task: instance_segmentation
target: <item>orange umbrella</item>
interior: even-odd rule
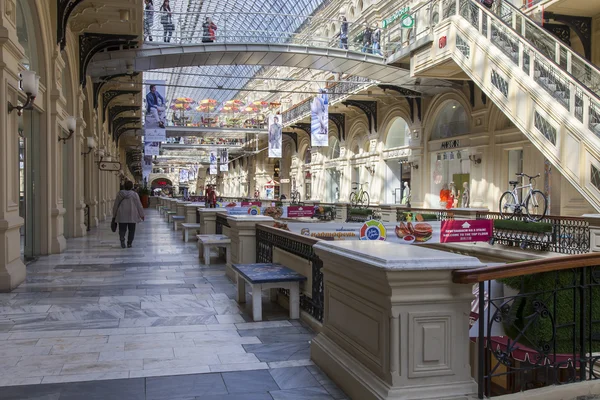
[[[258,107],[267,108],[265,107],[269,106],[269,103],[263,100],[256,100],[258,101],[254,101],[252,104]]]
[[[215,109],[216,105],[212,104],[200,104],[197,108],[196,106],[196,110],[200,112],[207,112],[212,111]]]
[[[279,102],[272,102],[270,103],[269,104],[269,108],[272,109],[276,109],[280,107],[281,105],[281,103]]]
[[[191,107],[190,103],[175,103],[171,105],[170,108],[171,109],[175,111],[186,111],[191,109]]]
[[[244,104],[244,102],[238,99],[232,99],[234,100],[229,100],[224,103],[225,105],[229,106],[233,106],[242,107]]]
[[[232,113],[239,112],[240,110],[240,108],[236,106],[232,105],[227,105],[223,107],[221,111],[227,113]]]
[[[204,99],[200,101],[201,106],[202,105],[215,105],[215,107],[218,103],[217,100],[213,99]]]
[[[259,107],[253,104],[246,106],[244,110],[245,111],[249,113],[259,112]]]

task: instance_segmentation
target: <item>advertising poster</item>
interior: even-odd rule
[[[314,207],[310,206],[288,206],[286,207],[287,213],[287,217],[290,218],[297,218],[312,217],[314,213]]]
[[[153,168],[152,160],[153,156],[145,155],[144,154],[142,168],[143,179],[147,181],[147,179],[151,173]]]
[[[283,123],[281,115],[270,115],[268,121],[268,158],[282,158],[282,131]]]
[[[160,142],[145,142],[144,147],[144,154],[150,156],[159,156],[160,154]]]
[[[286,225],[291,232],[327,240],[381,240],[406,245],[430,243],[473,242],[488,242],[492,235],[492,220],[470,220],[411,222],[385,223],[375,220],[371,220],[364,223],[305,223],[291,222]]]
[[[161,80],[154,81],[144,81],[145,105],[144,134],[144,142],[161,142],[166,141],[166,120],[167,102],[165,98],[165,81]]]
[[[215,169],[216,171],[217,159],[217,151],[215,150],[210,150],[209,155],[209,164],[212,165],[210,166],[215,165]]]
[[[259,201],[242,201],[241,204],[242,207],[247,206],[261,206],[262,203]]]
[[[223,149],[219,149],[219,157],[220,171],[225,172],[229,171],[228,170],[228,164],[229,160],[228,153],[228,149],[226,148],[221,148]]]
[[[328,111],[328,95],[326,89],[320,89],[318,95],[313,100],[311,104],[311,146],[316,147],[324,147],[328,146],[328,128],[329,124]]]
[[[209,167],[209,174],[212,175],[217,175],[217,165],[215,164],[211,164]]]
[[[180,172],[180,183],[184,183],[188,182],[189,178],[189,173],[187,169],[181,169]]]

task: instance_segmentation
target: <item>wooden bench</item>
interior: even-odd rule
[[[184,242],[188,242],[189,240],[189,234],[190,230],[195,230],[199,229],[201,225],[198,223],[181,223],[182,230],[183,234],[183,238]]]
[[[199,252],[199,257],[204,257],[204,262],[207,266],[210,265],[210,251],[212,248],[216,248],[218,252],[218,248],[225,248],[226,254],[226,261],[227,265],[231,265],[231,239],[224,235],[218,234],[213,235],[197,235]]]
[[[247,283],[251,286],[252,299],[253,321],[262,321],[262,291],[268,289],[272,289],[271,298],[273,301],[273,290],[280,288],[289,289],[289,311],[290,319],[299,319],[299,283],[306,280],[306,277],[280,264],[270,263],[258,263],[256,264],[235,264],[231,266],[237,275],[237,295],[236,300],[240,303],[245,303],[245,298],[246,294],[245,285]]]
[[[185,216],[181,216],[175,215],[171,217],[171,218],[173,222],[173,230],[176,231],[178,230],[178,225],[185,221]]]

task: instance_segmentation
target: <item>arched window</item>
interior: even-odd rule
[[[393,122],[390,127],[386,137],[385,148],[388,149],[398,147],[405,146],[409,144],[410,131],[407,122],[403,118],[397,117]]]
[[[439,139],[449,138],[466,134],[470,132],[469,120],[466,112],[463,106],[456,100],[452,100],[445,103],[442,110],[438,115],[433,126],[431,137],[432,140]]]
[[[330,150],[329,155],[329,159],[336,159],[340,157],[340,147],[339,140],[335,137],[331,136],[329,140],[329,148]]]
[[[355,10],[354,7],[351,7],[349,12],[349,16],[351,19],[354,18],[355,14]]]
[[[362,0],[359,0],[357,6],[358,11],[362,11],[364,9],[364,5]]]
[[[27,69],[37,72],[39,75],[39,63],[35,35],[35,25],[32,18],[33,14],[27,2],[23,1],[17,1],[17,8],[16,16],[17,24],[17,35],[19,43],[24,49],[26,59],[23,63]]]
[[[306,150],[305,149],[304,159],[304,163],[305,165],[309,165],[311,162],[311,150],[308,146]]]
[[[353,155],[357,155],[361,153],[361,150],[358,143],[355,143],[352,149],[352,151]]]

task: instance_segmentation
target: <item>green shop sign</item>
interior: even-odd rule
[[[383,20],[382,24],[384,29],[386,28],[399,19],[401,22],[401,28],[409,28],[413,27],[414,23],[414,18],[408,14],[410,11],[410,7],[407,6],[399,10],[393,14],[389,17]]]

